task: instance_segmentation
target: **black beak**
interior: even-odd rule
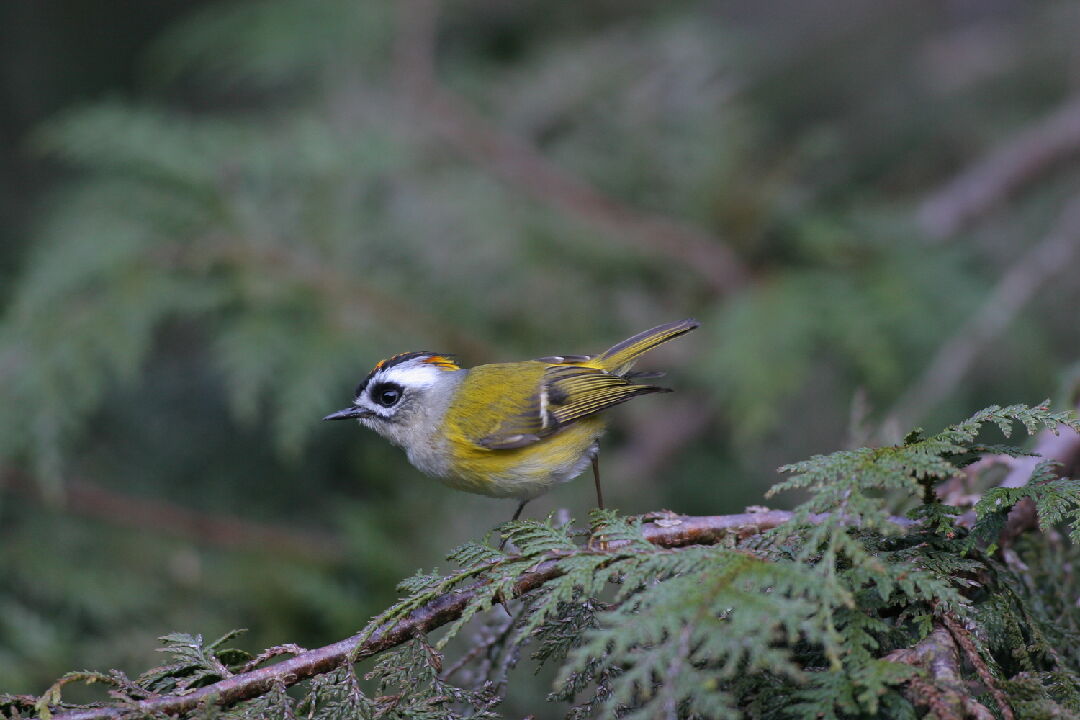
[[[363,417],[369,414],[367,410],[355,407],[351,407],[329,414],[323,418],[324,421],[357,418]]]

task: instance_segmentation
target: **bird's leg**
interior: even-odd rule
[[[511,519],[511,521],[517,521],[525,506],[529,501],[524,499],[519,505],[516,510]]]
[[[597,507],[600,509],[605,509],[600,481],[598,461],[598,454],[594,454],[591,460],[597,497]]]
[[[510,521],[511,522],[518,520],[525,506],[530,500],[523,500],[517,508]],[[508,538],[504,535],[502,542],[500,543],[499,550],[502,551],[506,543]]]
[[[604,509],[604,505],[599,472],[598,457],[598,453],[593,455],[591,460],[597,497],[597,505],[598,509]],[[607,551],[607,543],[605,538],[601,535],[599,546],[601,551]],[[589,545],[592,546],[592,540],[590,537]]]

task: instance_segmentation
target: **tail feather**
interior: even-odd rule
[[[629,371],[636,359],[641,355],[659,345],[696,329],[700,324],[692,318],[680,321],[661,325],[637,334],[616,344],[597,357],[594,362],[612,374],[621,375]]]

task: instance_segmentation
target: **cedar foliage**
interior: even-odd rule
[[[428,491],[398,456],[343,431],[336,447],[315,420],[339,405],[371,363],[393,351],[435,346],[476,362],[596,348],[649,324],[692,313],[705,321],[675,386],[714,413],[720,430],[694,442],[650,489],[676,508],[749,502],[770,452],[788,459],[837,444],[856,387],[879,409],[892,402],[1004,271],[1035,242],[1078,175],[1068,164],[992,211],[992,223],[943,245],[930,245],[910,220],[922,195],[1056,105],[1070,89],[1077,24],[1071,3],[1060,0],[1018,8],[940,6],[912,14],[908,2],[879,2],[851,14],[841,3],[824,3],[798,19],[814,26],[792,35],[788,18],[766,4],[593,2],[553,5],[545,1],[445,3],[436,38],[439,79],[558,165],[624,203],[698,225],[735,249],[758,280],[738,293],[718,298],[692,271],[602,233],[501,182],[398,105],[393,52],[396,1],[227,0],[207,5],[157,43],[147,66],[150,92],[74,106],[38,130],[32,149],[71,173],[42,208],[26,253],[1,248],[15,282],[0,283],[0,454],[6,467],[33,468],[47,498],[57,499],[61,475],[85,473],[131,495],[330,530],[348,539],[344,562],[231,551],[93,523],[6,490],[0,500],[4,550],[0,555],[0,688],[34,693],[71,665],[145,667],[145,636],[172,627],[219,631],[247,623],[255,648],[304,633],[309,644],[340,636],[384,604],[391,582],[444,549],[450,523],[413,528],[407,521],[447,510],[445,495]],[[1069,295],[1050,298],[987,353],[975,378],[941,399],[944,418],[992,401],[1043,393],[1074,349]],[[1072,558],[1067,544],[1025,561],[1037,578],[1056,577]],[[1073,583],[1039,580],[1040,594],[1017,584],[1029,602],[1064,604]],[[161,390],[177,378],[199,378],[172,395]],[[148,434],[117,433],[117,415]],[[463,520],[459,523],[489,525],[486,508]],[[829,428],[829,440],[791,428]]]
[[[932,436],[912,433],[902,445],[837,452],[781,468],[787,475],[771,492],[801,489],[810,494],[787,524],[741,539],[734,534],[715,544],[662,548],[642,538],[642,519],[594,510],[587,533],[549,520],[509,522],[501,528],[510,549],[500,551],[489,537],[460,546],[447,557],[457,569],[420,573],[400,583],[401,599],[370,622],[358,641],[439,597],[484,583],[458,618],[428,638],[422,634],[382,654],[360,675],[351,661],[320,675],[291,695],[277,684],[258,697],[227,708],[205,707],[184,715],[190,718],[316,717],[321,718],[494,718],[514,668],[523,656],[559,669],[548,701],[565,704],[567,718],[916,718],[941,694],[934,674],[888,657],[891,652],[916,645],[943,622],[974,655],[963,668],[977,701],[997,717],[1058,718],[1080,714],[1080,638],[1075,605],[1080,586],[1070,564],[1077,561],[1076,546],[1056,531],[1060,526],[1074,539],[1080,531],[1080,481],[1057,477],[1044,462],[1023,488],[990,488],[975,505],[970,530],[956,522],[965,509],[941,504],[932,490],[987,453],[1023,453],[1019,447],[980,444],[987,424],[1008,437],[1017,422],[1029,432],[1080,427],[1070,413],[1053,413],[1046,405],[991,407]],[[120,672],[68,674],[40,698],[2,698],[9,718],[62,710],[62,685],[78,680],[110,684],[115,697],[129,701],[208,685],[246,667],[252,656],[223,646],[233,634],[207,644],[198,636],[177,633],[161,638],[172,661],[131,681]],[[1042,529],[1013,547],[1014,560],[1005,562],[995,543],[1009,509],[1024,497],[1035,501]],[[558,573],[536,590],[512,600],[514,582],[546,562]],[[480,632],[454,649],[464,665],[448,665],[447,647],[465,628],[480,626]],[[965,717],[960,710],[942,704],[933,707],[940,720]],[[890,514],[907,508],[907,519]]]

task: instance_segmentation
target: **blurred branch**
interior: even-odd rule
[[[617,465],[611,470],[614,477],[636,479],[653,478],[686,447],[698,441],[713,424],[717,417],[715,409],[702,403],[699,398],[688,397],[674,400],[640,415],[630,415],[626,429],[631,438],[620,451]]]
[[[452,324],[420,309],[416,305],[384,292],[343,272],[341,266],[302,249],[240,242],[226,243],[217,242],[203,245],[189,261],[200,264],[220,262],[249,271],[254,271],[265,277],[275,277],[280,284],[298,283],[321,299],[327,308],[329,316],[337,319],[344,328],[353,332],[358,309],[379,321],[405,325],[433,338],[440,338],[455,350],[467,356],[478,358],[494,357],[497,353],[489,344],[457,324]]]
[[[435,48],[439,0],[402,0],[398,4],[396,63],[400,86],[408,103],[431,130],[493,175],[539,200],[602,231],[619,242],[675,260],[707,280],[712,289],[720,294],[730,292],[749,282],[749,272],[732,250],[713,235],[672,218],[642,211],[622,203],[578,176],[552,163],[526,141],[513,135],[481,115],[462,98],[439,84],[435,64]]]
[[[1073,97],[1048,116],[1025,128],[923,201],[919,211],[920,222],[927,231],[939,238],[952,235],[991,210],[1011,195],[1080,152],[1080,97]]]
[[[206,704],[226,706],[262,695],[277,686],[288,687],[313,676],[328,672],[346,663],[355,662],[379,653],[454,621],[481,593],[493,593],[492,580],[483,580],[440,596],[413,611],[406,618],[388,621],[371,632],[363,632],[333,644],[302,653],[276,664],[241,673],[182,695],[165,695],[127,704],[52,713],[53,720],[96,720],[155,714],[179,714]],[[675,548],[697,544],[711,544],[732,533],[746,538],[792,519],[792,512],[765,510],[731,516],[691,517],[663,514],[648,519],[642,526],[643,536],[650,542],[663,548]],[[519,577],[508,596],[517,599],[564,573],[558,557],[540,563],[530,572]],[[587,552],[602,553],[617,551],[618,544],[610,542],[603,549],[591,544]],[[896,522],[909,526],[913,522],[903,518],[894,518]],[[504,593],[496,595],[497,602],[505,602]],[[810,521],[822,521],[826,515],[812,517]]]
[[[63,509],[72,514],[103,521],[118,526],[177,537],[195,543],[236,550],[293,556],[324,562],[337,562],[345,555],[345,549],[333,536],[257,523],[232,516],[206,514],[166,502],[120,494],[86,480],[67,480],[62,489]],[[27,476],[9,468],[0,475],[0,488],[11,490],[27,497],[40,498],[39,487]]]
[[[952,389],[959,385],[985,347],[1006,329],[1020,311],[1055,274],[1070,268],[1080,246],[1080,194],[1069,201],[1059,216],[1052,230],[1008,270],[971,318],[941,346],[925,370],[902,395],[887,417],[891,423],[905,427],[921,416]]]

